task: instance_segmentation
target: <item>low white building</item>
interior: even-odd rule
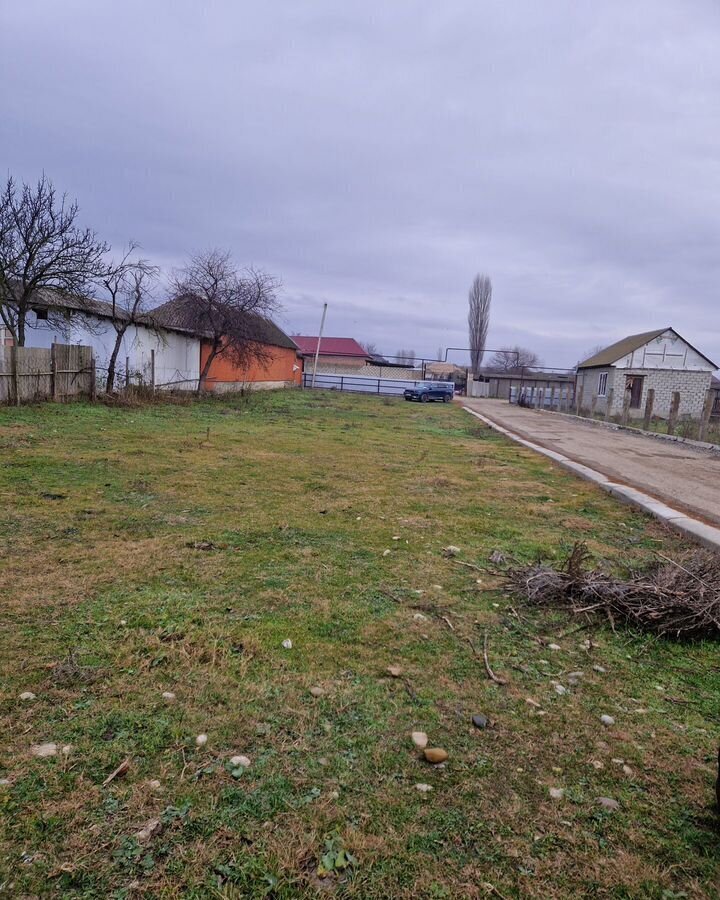
[[[672,327],[629,336],[603,349],[578,365],[576,388],[578,400],[582,391],[582,406],[588,408],[594,403],[596,411],[603,414],[621,415],[626,397],[629,401],[629,416],[636,418],[643,415],[649,388],[654,390],[653,414],[665,418],[669,415],[673,394],[677,391],[680,395],[679,414],[698,418],[702,413],[716,365],[677,333]]]
[[[157,388],[194,390],[197,386],[200,373],[200,338],[180,328],[153,326],[148,316],[147,325],[130,324],[124,334],[116,363],[116,385],[123,383],[128,370],[133,384],[151,384],[153,379],[153,350],[154,354],[154,383]],[[108,363],[116,340],[116,331],[113,325],[111,305],[102,301],[92,301],[91,309],[80,309],[54,292],[44,291],[28,315],[26,326],[26,347],[50,348],[53,343],[76,344],[92,347],[96,365],[98,384],[103,385]]]

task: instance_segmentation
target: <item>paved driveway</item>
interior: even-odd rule
[[[720,524],[720,453],[698,450],[686,444],[636,435],[628,432],[575,422],[562,416],[520,408],[502,401],[466,399],[463,404],[525,438],[603,473],[613,480],[639,489],[674,507],[714,525]]]

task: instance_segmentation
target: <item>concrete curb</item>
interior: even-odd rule
[[[602,473],[575,461],[562,454],[527,440],[483,415],[463,405],[464,410],[480,420],[489,427],[516,442],[551,459],[570,472],[596,484],[622,502],[635,506],[677,531],[711,549],[720,551],[720,528],[714,527],[689,516],[646,493],[635,488],[615,482]]]
[[[638,436],[647,437],[663,441],[668,441],[689,446],[696,449],[712,453],[720,453],[720,445],[708,442],[696,440],[675,435],[670,435],[659,432],[652,432],[633,426],[620,424],[597,419],[591,419],[587,417],[561,411],[536,408],[534,411],[548,415],[559,416],[590,427],[599,427],[616,431],[621,431]]]

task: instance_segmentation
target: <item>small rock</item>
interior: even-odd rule
[[[597,770],[602,770],[604,767],[604,763],[601,761],[597,760],[593,760],[591,763],[593,767]]]
[[[552,798],[550,799],[559,800],[563,799],[564,795],[564,789],[560,788],[551,787],[549,790],[549,796]]]
[[[31,747],[32,754],[40,758],[44,758],[54,756],[57,754],[57,744],[53,742],[49,742],[45,743],[37,744]]]
[[[633,771],[631,767],[627,765],[623,765],[622,770],[625,775],[629,777],[633,777]]]
[[[65,745],[64,744],[61,751],[63,755],[68,756],[72,751],[72,745],[68,744]]]
[[[592,666],[594,671],[603,674],[601,673],[606,673],[606,668],[601,665],[597,664]]]
[[[427,748],[423,751],[425,759],[432,764],[437,764],[445,762],[448,759],[449,755],[443,748],[436,747],[438,748]]]
[[[196,736],[195,743],[198,747],[202,747],[207,744],[208,738],[206,734],[202,733]]]
[[[597,802],[606,809],[613,811],[619,809],[619,802],[611,798],[605,797],[598,797]]]
[[[457,556],[461,552],[460,548],[454,545],[449,545],[443,549],[444,555],[449,558]]]
[[[292,649],[293,645],[292,640],[290,639],[284,639],[282,642],[282,647],[285,649]]]
[[[385,549],[383,552],[383,557],[386,557],[390,555],[391,554],[391,550],[389,549]]]
[[[416,613],[412,616],[415,621],[422,622],[428,621],[428,617],[421,613]]]
[[[318,759],[318,764],[321,766],[325,767],[329,765],[330,763],[329,759],[325,757],[322,757]]]
[[[20,701],[32,701],[36,699],[36,695],[30,691],[24,691],[19,696]]]
[[[611,726],[615,724],[615,719],[611,716],[606,714],[602,714],[600,718],[601,723],[607,726]]]
[[[555,643],[551,643],[547,645],[549,650],[557,651],[561,650],[561,646]]]
[[[557,682],[552,682],[554,690],[558,695],[562,696],[567,693],[567,689],[561,684]]]
[[[152,819],[142,829],[136,832],[134,836],[138,843],[144,843],[161,832],[162,828],[162,822],[158,819]]]
[[[487,728],[489,720],[485,715],[481,714],[477,714],[472,716],[472,722],[475,727],[479,729],[483,729]]]
[[[235,768],[241,767],[244,768],[249,768],[251,764],[251,760],[247,756],[243,755],[233,756],[230,760],[230,764]]]
[[[495,550],[490,555],[489,559],[492,563],[496,565],[500,565],[505,563],[506,559],[505,555],[499,550]]]
[[[541,708],[541,704],[535,700],[531,698],[527,697],[525,701],[526,703],[527,704],[535,708],[539,709]]]
[[[625,763],[624,759],[620,758],[612,758],[612,762],[616,765],[621,766]]]
[[[8,778],[2,777],[4,778],[0,778],[0,786],[9,786],[11,782]]]
[[[318,686],[314,686],[309,689],[309,693],[314,697],[319,698],[325,695],[325,691],[322,687]]]
[[[333,800],[338,800],[340,795],[338,791],[332,791],[328,793],[328,797]]]
[[[152,789],[155,790],[159,790],[161,787],[161,783],[158,779],[153,779],[148,782],[148,786]]]
[[[569,684],[575,685],[583,678],[584,674],[582,671],[575,671],[577,672],[572,672],[568,674],[567,679]]]
[[[426,733],[419,731],[415,731],[411,733],[411,738],[414,745],[420,749],[426,749],[428,742],[428,737]]]
[[[401,536],[399,535],[394,535],[392,538],[393,541],[397,541],[401,540]]]
[[[165,702],[170,703],[174,702],[176,699],[176,694],[170,691],[166,691],[162,693],[162,698]]]
[[[387,672],[391,677],[396,678],[401,677],[403,671],[401,667],[396,665],[392,665],[387,667]]]
[[[122,626],[126,626],[127,624],[127,620],[123,619],[122,618],[119,622],[119,625]]]
[[[422,793],[427,793],[433,790],[433,788],[431,785],[424,783],[419,783],[415,785],[416,790]]]

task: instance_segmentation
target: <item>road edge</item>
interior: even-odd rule
[[[462,409],[480,420],[489,427],[516,442],[547,457],[565,469],[584,479],[592,482],[621,501],[639,508],[671,528],[713,550],[720,550],[720,529],[689,516],[669,506],[651,495],[630,486],[615,482],[602,473],[570,458],[526,439],[489,418],[463,404]]]

